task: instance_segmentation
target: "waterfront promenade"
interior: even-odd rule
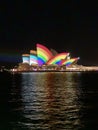
[[[37,68],[36,66],[36,68],[32,67],[28,69],[29,68],[20,68],[22,69],[16,68],[10,69],[10,72],[15,72],[13,73],[17,72],[15,73],[20,72],[79,72],[92,71],[98,71],[98,66],[88,66],[76,65],[75,67],[75,65],[71,67],[62,68],[64,67],[55,68],[57,67],[53,68],[43,67],[38,68],[40,67]]]

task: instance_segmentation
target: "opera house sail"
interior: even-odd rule
[[[73,58],[65,60],[62,60],[62,61],[61,65],[65,65],[68,66],[72,64],[77,62],[80,58],[79,57],[77,58]]]
[[[42,65],[49,61],[49,60],[53,58],[53,55],[50,50],[46,47],[40,44],[37,44],[37,50],[38,64],[41,65]]]
[[[30,50],[30,65],[37,65],[38,63],[37,56],[37,52],[34,50]]]
[[[59,65],[62,59],[66,59],[66,57],[70,54],[68,53],[62,53],[58,54],[51,59],[47,62],[47,65],[58,64]]]
[[[28,54],[22,54],[22,57],[23,63],[28,63],[29,65],[30,61],[30,55]]]

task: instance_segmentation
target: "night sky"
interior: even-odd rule
[[[0,63],[6,63],[4,62],[14,63],[18,63],[22,61],[21,58],[21,54],[24,53],[29,53],[30,48],[31,49],[35,49],[36,43],[39,43],[44,45],[48,47],[49,49],[52,48],[58,51],[59,52],[63,52],[65,51],[70,52],[72,57],[81,57],[77,64],[88,65],[98,65],[98,15],[97,0],[95,3],[94,1],[88,2],[76,0],[66,2],[49,0],[44,0],[38,1],[36,0],[32,2],[24,2],[20,0],[20,1],[15,3],[15,1],[12,3],[8,1],[8,3],[3,2],[1,5],[0,21],[1,25],[0,32],[1,32],[0,43]]]

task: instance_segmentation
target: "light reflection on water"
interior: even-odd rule
[[[15,117],[16,115],[16,119],[11,121],[11,125],[15,128],[13,130],[23,129],[30,130],[77,130],[82,127],[81,121],[80,120],[80,116],[79,112],[81,107],[81,103],[79,102],[79,98],[81,94],[80,85],[79,77],[79,73],[65,73],[61,72],[61,73],[44,72],[42,73],[36,72],[34,73],[22,73],[20,76],[21,80],[20,84],[16,84],[15,82],[16,78],[14,79],[13,80],[13,86],[10,101],[13,104],[12,109],[12,116]],[[15,105],[15,103],[17,104],[19,105]]]

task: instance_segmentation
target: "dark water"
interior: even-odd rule
[[[15,75],[0,73],[0,130],[98,130],[98,72],[78,73],[65,72],[57,73],[59,72],[54,73],[48,72],[42,73],[36,72],[34,73],[29,73],[15,74]]]

